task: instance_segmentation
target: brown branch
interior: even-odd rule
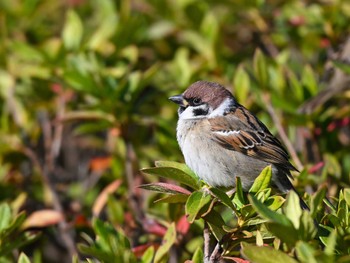
[[[52,205],[55,210],[63,214],[64,210],[54,186],[51,182],[50,178],[50,174],[54,173],[55,165],[55,160],[59,153],[61,145],[62,139],[63,124],[60,122],[55,122],[54,129],[53,133],[51,123],[48,117],[46,112],[42,112],[41,116],[41,124],[43,133],[45,152],[45,159],[42,170],[42,174],[43,182],[45,186],[48,190],[51,196],[52,200]],[[62,239],[64,244],[68,251],[70,258],[77,254],[74,239],[68,231],[70,227],[67,221],[64,220],[58,224],[58,228]],[[65,99],[62,97],[65,95],[61,95],[58,99],[56,116],[59,120],[64,114],[65,106]]]
[[[283,127],[281,121],[279,117],[276,113],[271,103],[270,97],[269,94],[264,94],[262,97],[266,105],[268,113],[269,113],[273,120],[275,125],[276,125],[277,130],[280,137],[286,147],[288,151],[298,170],[302,170],[303,168],[302,162],[300,160],[296,152]]]
[[[135,181],[133,164],[136,163],[136,154],[134,150],[134,148],[131,142],[127,140],[126,141],[126,158],[125,162],[126,170],[126,176],[129,192],[128,190],[129,196],[128,194],[129,203],[131,207],[132,208],[137,220],[140,222],[145,218],[143,211],[140,208],[139,199],[135,191],[136,188]]]
[[[329,100],[335,96],[341,94],[350,89],[350,77],[347,73],[336,67],[332,61],[336,61],[348,64],[349,66],[350,62],[349,60],[350,54],[350,36],[348,36],[344,44],[338,49],[340,50],[329,55],[328,61],[325,65],[325,69],[323,79],[324,79],[320,84],[326,87],[315,96],[307,101],[299,108],[299,112],[306,114],[311,114],[321,106],[323,105]]]

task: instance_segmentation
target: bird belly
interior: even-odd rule
[[[237,175],[241,179],[243,190],[247,191],[253,183],[255,178],[259,175],[263,168],[270,164],[263,161],[258,160],[235,151],[225,149],[209,137],[210,131],[206,132],[202,130],[201,132],[196,132],[195,128],[186,127],[187,133],[180,130],[181,128],[185,129],[186,125],[182,127],[178,124],[178,141],[185,159],[186,164],[194,171],[197,176],[211,186],[220,187],[235,187]]]

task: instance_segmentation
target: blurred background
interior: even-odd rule
[[[295,182],[299,191],[313,193],[321,184],[327,184],[329,197],[338,194],[340,188],[350,186],[350,94],[349,90],[350,54],[350,2],[339,0],[304,1],[176,0],[50,0],[0,0],[0,189],[1,213],[8,222],[17,222],[9,231],[0,226],[1,262],[15,262],[22,250],[35,262],[69,262],[76,253],[78,243],[92,244],[97,229],[91,226],[91,218],[98,217],[110,225],[130,241],[130,249],[122,248],[123,262],[142,257],[150,246],[158,247],[169,223],[176,221],[183,236],[174,253],[178,262],[189,259],[197,246],[202,246],[200,226],[189,226],[183,222],[183,206],[153,203],[154,195],[137,188],[139,184],[160,180],[140,174],[139,169],[152,166],[156,160],[184,161],[175,138],[177,115],[177,107],[168,101],[169,96],[181,93],[193,82],[201,79],[218,82],[232,91],[240,103],[255,113],[286,146],[292,157],[292,162],[302,171]],[[26,211],[26,220],[21,211]]]

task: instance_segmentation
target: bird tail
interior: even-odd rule
[[[292,190],[298,195],[299,199],[300,206],[303,210],[307,210],[310,211],[310,209],[306,203],[304,201],[296,190],[293,185],[290,181],[288,177],[289,175],[290,177],[290,172],[289,174],[285,173],[281,174],[281,173],[277,175],[277,180],[275,180],[275,183],[278,188],[284,193],[288,192],[288,191]]]

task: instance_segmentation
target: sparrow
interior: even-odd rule
[[[195,173],[198,177],[211,186],[228,188],[235,187],[236,177],[240,177],[244,191],[248,191],[256,178],[266,166],[272,165],[272,182],[283,194],[291,189],[295,190],[289,178],[292,178],[291,171],[298,171],[289,161],[289,155],[278,139],[274,137],[265,125],[253,114],[238,102],[229,90],[217,83],[205,81],[196,81],[184,93],[168,98],[173,102],[179,105],[178,112],[177,139],[186,163]],[[308,209],[306,205],[300,197],[301,208]]]

